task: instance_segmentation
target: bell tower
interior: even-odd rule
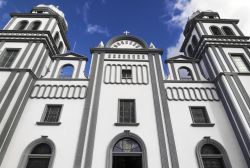
[[[250,45],[249,37],[245,36],[240,30],[237,25],[240,20],[232,19],[222,19],[217,12],[209,11],[201,12],[197,10],[189,19],[184,31],[185,40],[180,50],[192,59],[199,60],[199,65],[204,76],[210,81],[214,82],[220,95],[220,97],[234,131],[245,157],[245,159],[250,167],[250,138],[249,134],[250,130],[250,100],[249,96],[250,87],[247,81],[250,81],[250,53],[249,49]]]
[[[63,54],[69,49],[69,45],[66,39],[67,23],[62,12],[56,7],[52,5],[38,5],[32,9],[30,13],[11,13],[11,18],[7,25],[0,32],[0,74],[1,78],[0,85],[0,165],[17,125],[30,94],[32,88],[36,80],[47,73],[54,59],[53,56],[59,54]]]

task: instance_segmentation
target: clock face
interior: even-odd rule
[[[138,49],[142,49],[143,47],[138,43],[134,41],[128,40],[120,40],[118,41],[117,41],[110,46],[112,48],[129,48]]]

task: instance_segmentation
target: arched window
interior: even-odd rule
[[[213,140],[208,137],[205,137],[197,146],[196,150],[199,166],[200,164],[200,168],[231,168],[231,165],[228,158],[227,154],[225,150],[217,141]]]
[[[73,65],[69,64],[65,64],[67,65],[64,65],[61,69],[59,73],[59,78],[64,79],[68,79],[72,78],[73,72],[74,72],[74,68]]]
[[[22,21],[20,21],[16,26],[14,29],[17,30],[23,30],[27,27],[28,23],[28,21],[24,20]]]
[[[56,34],[54,35],[54,39],[56,46],[58,44],[59,40],[59,33],[57,31]]]
[[[31,152],[28,156],[28,160],[26,168],[33,168],[37,167],[42,168],[48,168],[49,165],[52,152],[51,148],[48,144],[44,143],[41,143],[36,146],[35,146]]]
[[[58,46],[59,53],[62,53],[63,47],[63,43],[61,41]]]
[[[39,21],[35,21],[31,23],[30,31],[31,30],[38,30],[41,24],[41,22]]]
[[[231,36],[235,36],[235,35],[231,28],[226,26],[223,26],[222,29],[225,35]]]
[[[127,131],[123,132],[125,133],[120,134],[113,139],[110,145],[110,149],[108,152],[108,167],[106,168],[122,168],[120,167],[129,168],[127,167],[134,168],[147,168],[146,153],[145,145],[144,144],[140,138],[136,135]]]
[[[220,29],[221,28],[219,28],[216,26],[211,26],[210,29],[213,35],[222,35],[222,33]]]
[[[187,51],[190,58],[193,54],[193,49],[191,45],[189,45],[187,49]]]
[[[198,41],[195,35],[192,37],[192,42],[193,48],[196,48],[197,44],[198,46]]]
[[[53,142],[47,138],[41,138],[33,142],[28,146],[24,152],[24,153],[18,167],[23,168],[51,168],[52,166],[53,161],[55,152],[55,148]]]
[[[180,67],[178,71],[180,79],[181,80],[191,80],[189,81],[193,80],[193,78],[192,73],[190,69],[186,67]]]

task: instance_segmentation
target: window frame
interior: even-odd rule
[[[220,155],[220,157],[221,157],[225,168],[232,168],[231,164],[226,151],[222,145],[218,142],[215,140],[209,138],[211,137],[205,137],[197,144],[196,149],[196,154],[199,168],[204,168],[204,165],[203,160],[204,156],[202,156],[201,151],[202,147],[207,144],[213,145],[215,147],[219,150],[221,154],[218,154],[217,153],[216,157],[219,156]],[[210,154],[211,158],[216,158],[214,157],[212,157],[216,155]],[[209,155],[207,155],[208,156],[207,158],[209,158]],[[206,156],[205,157],[206,158]]]
[[[75,66],[74,65],[70,63],[65,63],[67,64],[64,64],[60,67],[58,75],[59,80],[60,79],[66,79],[64,80],[74,79],[75,73],[74,75],[75,71]],[[62,73],[63,69],[68,66],[72,67],[72,71],[71,76],[63,76]]]
[[[117,123],[113,124],[116,126],[137,126],[140,124],[138,123],[137,122],[136,107],[136,100],[134,99],[124,98],[126,99],[121,98],[119,100],[118,98],[118,103],[117,118]],[[135,121],[133,122],[121,122],[120,119],[120,104],[122,100],[130,100],[134,101],[134,117]],[[131,118],[130,119],[131,121]]]
[[[179,80],[184,81],[194,81],[195,79],[192,71],[191,68],[190,68],[186,66],[180,66],[178,69]],[[187,69],[185,70],[189,71],[191,78],[191,80],[190,80],[187,78],[185,78],[181,77],[180,70],[181,69]]]
[[[215,124],[211,122],[210,118],[208,114],[208,112],[206,108],[206,106],[189,106],[189,109],[192,120],[191,126],[196,127],[213,127]],[[195,120],[192,109],[204,109],[204,115],[207,121],[208,122],[203,123],[199,123],[195,122]]]
[[[220,27],[219,29],[219,27],[215,25],[211,25],[209,28],[210,30],[212,35],[217,36],[223,36],[223,32],[222,31]],[[219,35],[215,34],[214,33],[212,29],[212,27],[214,27],[218,29],[220,33]]]
[[[37,125],[59,125],[61,124],[60,120],[62,113],[63,108],[63,104],[46,104],[41,118],[39,122],[36,122]],[[61,107],[59,115],[58,120],[57,122],[49,122],[45,121],[45,118],[48,111],[47,111],[49,106],[61,106]]]
[[[221,29],[224,35],[227,36],[236,36],[236,35],[232,28],[228,26],[222,26]],[[223,29],[226,28],[230,29],[230,30],[232,33],[232,35],[230,35],[226,34],[225,30]]]
[[[132,79],[132,69],[121,69],[121,78],[124,79]],[[130,71],[131,73],[131,77],[124,77],[123,75],[123,71]]]
[[[55,155],[55,145],[52,140],[51,140],[46,136],[42,136],[42,137],[30,143],[26,148],[23,153],[18,165],[18,168],[26,168],[28,163],[29,158],[30,158],[29,156],[34,148],[38,145],[42,143],[46,143],[47,144],[51,147],[52,153],[50,155],[50,159],[49,163],[48,168],[52,168],[53,166]],[[42,156],[38,154],[37,157]],[[45,156],[44,154],[43,156]]]
[[[244,53],[229,53],[230,58],[236,68],[239,73],[250,73],[250,66],[249,62],[246,57]],[[248,70],[248,72],[246,72],[240,71],[238,67],[233,58],[235,56],[240,56],[242,59]]]
[[[17,51],[17,54],[10,66],[6,67],[7,66],[0,66],[0,68],[11,68],[13,64],[17,58],[21,50],[21,48],[5,48],[4,50],[0,55],[0,60],[1,58],[7,51],[8,50],[12,50],[13,52],[13,50]],[[7,63],[6,61],[5,65]]]
[[[27,20],[22,20],[18,22],[17,22],[14,28],[12,29],[15,30],[22,31],[27,29],[28,25],[29,25],[29,21]],[[26,22],[26,24],[23,29],[20,29],[21,24],[22,22]]]
[[[31,22],[28,28],[26,29],[28,30],[35,31],[39,31],[40,26],[41,28],[42,22],[40,20],[36,20],[32,22]],[[39,23],[39,27],[38,25],[37,29],[33,30],[33,29],[35,25],[35,23]]]

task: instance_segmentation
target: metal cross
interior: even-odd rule
[[[129,35],[127,34],[131,33],[126,30],[127,31],[123,32],[125,35]]]

